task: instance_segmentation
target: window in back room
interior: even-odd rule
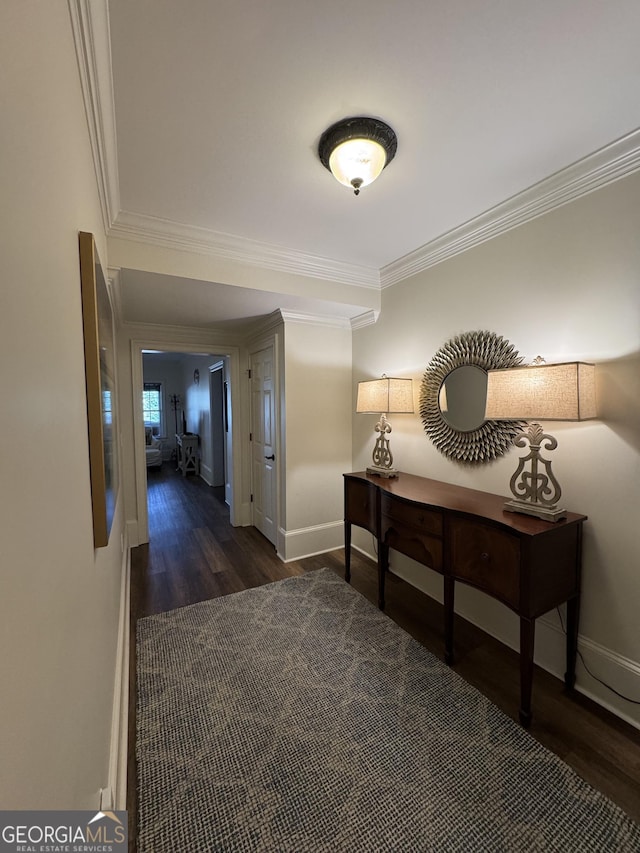
[[[144,382],[143,387],[142,400],[143,416],[145,427],[152,427],[152,434],[156,436],[164,434],[163,425],[162,388],[161,383],[150,383]]]

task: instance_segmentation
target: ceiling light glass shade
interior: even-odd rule
[[[353,188],[355,195],[359,194],[360,188],[373,182],[394,157],[397,149],[397,138],[392,128],[381,120],[365,117],[355,117],[342,120],[333,125],[324,132],[319,142],[318,151],[321,162],[336,178],[342,184]]]
[[[386,164],[386,154],[384,148],[374,140],[362,139],[353,139],[342,143],[333,151],[329,159],[330,170],[336,179],[343,185],[359,189],[370,184],[379,176]]]
[[[485,418],[497,420],[529,420],[533,419],[548,420],[578,421],[596,418],[595,365],[577,362],[521,367],[488,372],[487,392]]]

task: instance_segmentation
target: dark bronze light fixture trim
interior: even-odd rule
[[[323,133],[320,139],[318,149],[319,158],[325,167],[344,185],[352,186],[357,196],[361,187],[371,183],[390,162],[394,158],[397,148],[397,136],[391,127],[383,121],[368,117],[359,116],[344,119],[334,124]],[[335,165],[332,161],[332,155],[338,147],[349,141],[355,142],[360,141],[378,144],[384,155],[384,162],[379,165],[378,169],[369,170],[368,174],[364,172],[360,173],[355,166],[353,174],[338,174]]]

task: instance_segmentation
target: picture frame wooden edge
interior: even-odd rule
[[[100,357],[99,313],[96,272],[96,267],[100,266],[93,233],[80,231],[79,238],[80,272],[84,346],[90,473],[94,548],[107,547],[109,541],[110,527],[107,509],[107,483],[102,398],[102,383]]]

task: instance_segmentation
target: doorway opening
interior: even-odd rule
[[[241,458],[238,427],[233,418],[234,392],[238,393],[238,353],[233,347],[221,353],[210,347],[167,345],[137,341],[132,343],[132,374],[134,393],[137,504],[138,508],[138,545],[149,541],[149,513],[153,508],[149,500],[149,486],[163,474],[176,472],[186,481],[198,481],[202,486],[221,491],[222,500],[228,505],[231,525],[242,523],[240,505]],[[149,444],[160,447],[160,458],[149,459]]]
[[[185,480],[181,488],[198,479],[221,493],[224,500],[230,504],[231,484],[227,477],[229,456],[232,449],[230,440],[227,395],[229,384],[225,376],[228,372],[227,357],[198,353],[142,350],[143,389],[142,394],[142,411],[145,430],[145,455],[147,478],[147,512],[149,532],[171,527],[171,520],[167,516],[167,503],[175,505],[175,513],[179,514],[180,498],[168,499],[171,484],[179,485],[169,474],[174,471]],[[158,502],[156,492],[161,481],[164,486],[162,492],[165,497]],[[155,508],[159,514],[157,521],[151,518]]]

